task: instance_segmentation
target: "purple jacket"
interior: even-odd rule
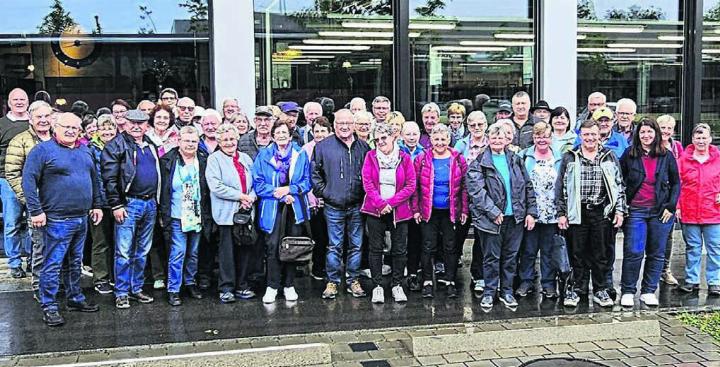
[[[377,217],[381,216],[380,212],[386,205],[390,205],[393,209],[394,219],[395,223],[407,220],[412,218],[413,212],[410,205],[410,199],[415,191],[416,185],[416,177],[414,167],[411,159],[408,154],[400,151],[400,163],[396,169],[396,194],[392,197],[386,200],[382,199],[380,193],[379,173],[380,171],[376,150],[371,150],[366,155],[362,169],[362,173],[363,187],[365,191],[365,196],[361,208],[361,212]]]
[[[417,187],[411,199],[413,213],[420,213],[423,221],[429,221],[432,212],[433,194],[434,170],[432,161],[433,159],[433,150],[431,149],[416,157],[414,164],[417,177]],[[450,206],[449,208],[451,221],[454,223],[460,220],[460,215],[469,213],[467,190],[466,190],[464,181],[468,168],[467,164],[463,156],[457,151],[451,148],[447,148],[451,152],[450,169]]]

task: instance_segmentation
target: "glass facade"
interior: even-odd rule
[[[79,99],[86,101],[92,109],[107,105],[112,99],[121,98],[136,102],[143,99],[156,100],[158,92],[164,87],[173,87],[182,95],[190,96],[200,104],[210,104],[210,78],[208,12],[207,0],[155,0],[144,5],[122,1],[42,0],[9,1],[3,8],[3,25],[0,30],[0,91],[22,86],[30,95],[39,90],[47,90],[58,105],[70,104]]]
[[[649,1],[601,0],[578,0],[578,70],[577,91],[578,113],[587,108],[587,97],[591,92],[600,91],[606,95],[609,103],[622,98],[631,98],[638,104],[638,115],[653,116],[670,114],[680,121],[681,105],[683,50],[683,1],[675,0]]]
[[[703,57],[702,61],[703,69],[701,111],[701,121],[711,124],[712,129],[716,132],[720,131],[720,105],[718,102],[720,99],[720,0],[704,0],[703,39]]]

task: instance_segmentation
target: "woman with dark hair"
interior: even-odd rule
[[[146,136],[158,147],[158,154],[161,158],[165,153],[178,146],[178,141],[179,137],[175,130],[170,128],[175,117],[171,108],[163,104],[158,104],[151,110],[149,122],[153,127],[146,132]]]
[[[578,135],[570,127],[571,119],[568,110],[562,106],[558,106],[550,112],[550,121],[552,128],[552,140],[551,147],[553,151],[562,154],[572,149]]]
[[[127,113],[131,108],[128,102],[122,99],[116,99],[111,102],[110,107],[112,115],[118,128],[118,132],[120,133],[124,131],[128,120],[126,118]],[[149,121],[152,123],[152,120]]]
[[[674,157],[663,144],[659,126],[654,119],[643,119],[638,125],[633,135],[632,145],[627,149],[620,162],[626,188],[627,201],[629,205],[629,213],[624,229],[624,255],[622,269],[621,287],[622,295],[620,303],[624,307],[633,307],[641,263],[645,256],[645,261],[640,300],[648,306],[658,306],[658,300],[655,294],[663,266],[668,233],[672,230],[676,205],[680,191],[680,182],[678,168]]]

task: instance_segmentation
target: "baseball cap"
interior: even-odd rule
[[[272,110],[270,106],[257,106],[255,111],[255,115],[257,116],[259,115],[270,116],[270,117],[274,116],[273,110]]]
[[[280,108],[283,113],[294,112],[298,112],[301,110],[299,105],[295,102],[291,101],[287,102],[283,102],[279,104]]]
[[[596,121],[599,121],[599,119],[605,117],[611,120],[613,119],[614,115],[611,109],[610,109],[606,107],[601,107],[596,110],[592,115],[592,119]]]

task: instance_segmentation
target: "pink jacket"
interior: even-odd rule
[[[412,197],[411,202],[413,213],[420,213],[423,221],[429,221],[432,213],[434,173],[433,162],[433,150],[430,149],[416,157],[414,164],[417,177],[417,187]],[[461,214],[468,214],[469,212],[467,191],[465,185],[465,177],[468,167],[464,158],[459,152],[451,148],[448,148],[451,153],[450,174],[450,218],[453,223],[459,221]]]
[[[698,162],[693,156],[695,145],[689,145],[682,154],[678,163],[680,171],[681,190],[678,208],[680,212],[680,223],[695,224],[720,224],[720,205],[716,203],[716,196],[720,191],[720,150],[712,144],[709,148],[710,157],[705,163]]]
[[[409,155],[401,151],[400,154],[400,163],[396,169],[396,194],[392,197],[386,200],[382,199],[380,193],[379,172],[380,172],[376,149],[372,150],[367,153],[364,161],[362,171],[363,186],[366,193],[361,208],[361,212],[378,217],[381,216],[380,212],[386,205],[390,205],[393,209],[394,219],[395,223],[407,220],[412,218],[413,212],[410,205],[410,199],[415,191],[416,185],[416,177],[413,163]]]

